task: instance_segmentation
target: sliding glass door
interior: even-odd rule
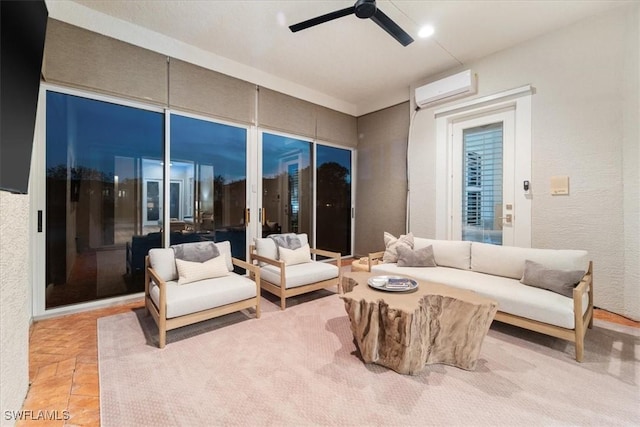
[[[262,236],[277,233],[306,233],[312,238],[313,201],[312,143],[304,140],[268,133],[262,133]]]
[[[157,232],[157,237],[146,242],[145,250],[161,246],[162,241],[157,224],[161,216],[163,178],[161,173],[153,173],[159,167],[163,156],[164,126],[162,112],[130,107],[56,92],[48,91],[46,98],[46,170],[45,253],[46,309],[141,291],[140,283],[131,279],[143,271],[144,255],[132,252],[136,239],[143,234]]]
[[[247,198],[247,130],[244,128],[222,124],[198,118],[172,114],[170,126],[171,132],[171,152],[170,171],[172,190],[172,200],[170,220],[171,229],[170,244],[201,240],[230,241],[233,257],[246,260]]]
[[[316,197],[316,244],[318,248],[338,252],[345,255],[351,254],[352,228],[352,187],[351,183],[352,171],[352,154],[350,150],[322,145],[317,145],[316,150],[317,161],[316,166],[316,180],[317,184]]]
[[[278,233],[307,233],[314,247],[339,252],[344,256],[352,254],[352,150],[334,147],[289,136],[262,132],[262,152],[261,231],[262,237]]]
[[[149,249],[175,244],[206,240],[231,242],[233,256],[246,260],[247,194],[247,129],[167,112],[126,105],[48,90],[46,94],[46,147],[45,152],[46,176],[44,228],[45,263],[43,277],[46,284],[44,310],[140,292],[144,289],[144,262]],[[164,154],[165,138],[169,138],[170,156]],[[169,115],[170,135],[164,134],[167,115]]]
[[[247,126],[220,123],[204,117],[180,113],[77,91],[45,88],[46,118],[44,149],[39,147],[40,177],[33,182],[46,182],[42,192],[44,233],[37,238],[39,251],[44,254],[44,264],[36,270],[38,290],[34,294],[36,315],[52,309],[141,292],[144,288],[145,257],[150,249],[194,241],[230,241],[234,258],[247,259],[248,229],[263,237],[274,233],[307,233],[313,246],[350,255],[352,242],[352,151],[296,137],[263,132]],[[259,172],[262,180],[249,191],[248,184]]]

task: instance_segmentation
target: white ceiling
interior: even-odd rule
[[[50,0],[48,4],[51,17],[69,21],[70,10],[83,10],[75,19],[89,22],[70,22],[92,29],[93,22],[102,22],[97,31],[107,33],[110,26],[124,28],[117,33],[128,42],[148,47],[153,44],[151,34],[160,34],[196,48],[202,55],[212,54],[206,65],[221,72],[229,70],[229,63],[245,70],[241,78],[352,114],[359,115],[409,99],[409,85],[452,68],[465,65],[476,59],[621,5],[630,1],[571,0],[511,1],[438,1],[378,0],[377,6],[416,40],[405,48],[370,20],[363,20],[351,15],[295,33],[288,30],[288,25],[353,5],[354,1],[254,0],[250,1],[98,0],[75,0],[72,4]],[[431,24],[435,29],[435,35],[428,39],[418,39],[417,31],[422,24]],[[95,11],[110,15],[118,20],[99,15]],[[299,90],[286,86],[287,81]]]

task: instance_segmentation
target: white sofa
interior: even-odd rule
[[[397,263],[380,263],[385,251],[369,254],[369,270],[380,275],[403,275],[422,280],[440,283],[477,292],[498,302],[496,320],[574,342],[577,362],[583,359],[585,327],[592,328],[593,302],[592,264],[585,250],[560,250],[511,247],[466,241],[436,240],[414,237],[413,251],[432,245],[436,267],[399,267]],[[541,288],[523,284],[519,281],[523,276],[525,260],[531,260],[553,270],[582,270],[584,275],[569,297]]]
[[[145,260],[145,310],[152,315],[158,327],[159,333],[159,347],[163,348],[166,343],[166,331],[249,308],[255,309],[255,318],[260,318],[260,272],[258,268],[244,261],[232,257],[230,241],[215,242],[219,258],[224,258],[217,272],[213,274],[204,273],[204,278],[180,285],[181,278],[177,266],[174,248],[155,248],[150,250]],[[248,270],[251,278],[233,272],[234,265]],[[182,245],[200,245],[204,242],[195,242]]]

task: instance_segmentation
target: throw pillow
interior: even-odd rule
[[[214,242],[208,241],[206,242],[194,242],[174,245],[170,246],[174,249],[176,259],[179,259],[187,261],[201,263],[216,257],[220,255],[220,252]]]
[[[287,265],[293,265],[311,262],[310,246],[307,244],[297,249],[289,249],[282,247],[279,248],[280,254],[280,260],[284,262],[286,266]]]
[[[277,246],[282,247],[289,249],[297,249],[301,247],[301,242],[295,233],[287,233],[285,234],[277,234],[269,235],[268,237],[272,238],[275,242]]]
[[[399,246],[403,246],[409,249],[413,249],[414,243],[413,235],[411,232],[406,235],[401,235],[398,239],[388,232],[384,232],[385,251],[383,255],[383,263],[393,263],[397,262],[398,256],[397,249]]]
[[[181,285],[194,282],[201,280],[225,276],[229,274],[224,256],[218,256],[202,263],[187,261],[176,258],[176,265],[178,272],[178,284]]]
[[[585,272],[578,270],[574,271],[558,270],[549,269],[540,264],[530,260],[525,260],[525,266],[523,276],[520,282],[526,285],[532,286],[544,289],[572,298],[574,288],[581,280]]]
[[[397,247],[398,260],[396,265],[399,267],[437,267],[434,256],[433,247],[430,245],[420,249],[413,250],[401,245]]]

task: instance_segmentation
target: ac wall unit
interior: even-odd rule
[[[467,70],[445,78],[422,86],[415,89],[415,95],[416,103],[419,108],[423,108],[440,101],[447,100],[451,98],[458,98],[464,95],[468,95],[476,93],[476,80],[475,75],[471,70]]]

